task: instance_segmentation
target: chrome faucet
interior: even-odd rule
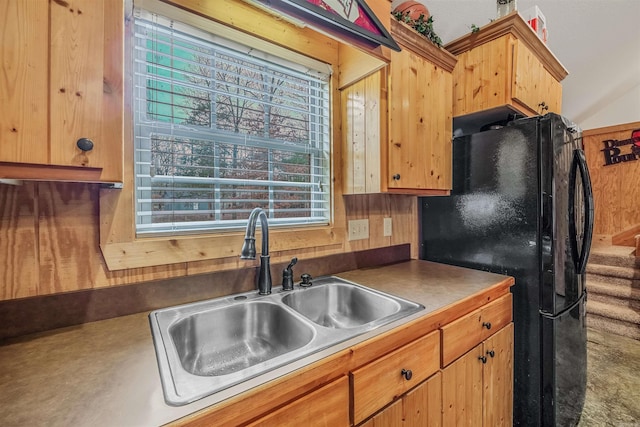
[[[260,258],[260,267],[257,279],[257,288],[260,295],[267,295],[271,293],[272,283],[270,269],[269,240],[268,222],[267,217],[262,208],[254,208],[249,217],[246,229],[245,240],[241,252],[241,259],[255,259],[256,255],[255,235],[255,231],[258,218],[260,218],[262,234],[262,250]]]

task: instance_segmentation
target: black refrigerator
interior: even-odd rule
[[[505,126],[456,138],[453,142],[453,188],[450,196],[420,198],[421,259],[467,267],[513,276],[514,357],[514,426],[574,426],[579,420],[584,402],[586,382],[585,270],[591,244],[593,225],[593,201],[590,180],[583,149],[576,127],[561,116],[551,113],[544,116],[513,120]]]

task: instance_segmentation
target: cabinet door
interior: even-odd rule
[[[382,168],[381,143],[386,131],[384,124],[386,120],[386,70],[382,69],[343,89],[341,93],[343,152],[343,194],[366,194],[383,192],[382,179],[386,181],[386,175],[382,178]]]
[[[442,376],[439,372],[434,375],[413,389],[367,421],[359,427],[440,427],[442,424],[442,415],[441,411],[442,405]]]
[[[102,0],[75,0],[63,2],[51,2],[50,110],[50,124],[51,164],[102,169],[99,181],[121,181],[122,160],[122,113],[121,96],[123,2]],[[89,138],[93,143],[93,148],[87,152],[79,148],[77,142],[80,138]]]
[[[553,77],[550,73],[545,70],[545,76],[546,84],[545,83],[546,90],[546,95],[543,99],[548,107],[543,113],[550,112],[561,114],[562,100],[562,86],[560,82]]]
[[[98,158],[103,153],[101,124],[102,116],[103,73],[103,41],[104,37],[103,0],[77,1],[51,3],[50,77],[51,157],[51,164],[75,166],[99,166]],[[75,141],[82,137],[88,138],[95,142],[94,148],[86,154],[77,148]]]
[[[453,113],[456,117],[505,105],[511,102],[509,92],[510,71],[508,54],[511,39],[507,36],[503,36],[458,54],[458,61],[453,72],[454,90]]]
[[[388,175],[387,184],[390,191],[394,189],[432,190],[451,190],[452,155],[451,146],[452,124],[452,95],[453,86],[451,73],[435,65],[408,49],[404,49],[400,52],[391,52],[391,72],[389,94],[389,124]]]
[[[467,426],[474,427],[482,425],[486,427],[505,426],[511,426],[513,414],[513,324],[511,323],[442,370],[443,410],[443,425]]]
[[[438,372],[427,380],[409,392],[402,398],[403,406],[403,414],[404,422],[403,426],[408,427],[438,427],[442,425],[442,374]]]
[[[0,107],[0,162],[4,163],[0,178],[121,182],[122,178],[123,160],[123,106],[122,99],[124,2],[101,0],[35,1],[15,2],[4,0],[0,3],[1,20],[6,20],[0,50],[0,64],[4,70],[8,70],[10,79],[0,81],[0,96],[4,101]],[[92,146],[77,143],[84,138],[90,140]]]
[[[544,67],[538,58],[519,40],[514,40],[513,62],[514,64],[512,84],[512,98],[531,110],[537,114],[544,114],[548,112],[553,112],[560,113],[561,95],[561,85]]]
[[[47,0],[32,0],[26,1],[0,0],[0,68],[2,75],[0,82],[0,162],[46,163],[48,148],[48,106],[47,102],[48,86],[48,45],[44,41],[48,40],[49,4]]]
[[[460,426],[476,427],[480,426],[483,415],[483,364],[481,359],[483,355],[483,344],[479,345],[442,370],[443,426]]]
[[[404,427],[403,420],[403,404],[402,400],[398,400],[380,412],[364,423],[359,426],[361,427]]]
[[[295,426],[315,426],[336,427],[349,425],[349,387],[348,378],[344,376],[321,388],[297,399],[291,403],[247,425],[250,426],[274,427]]]
[[[483,381],[483,392],[484,410],[483,414],[484,426],[511,426],[513,421],[513,322],[484,342],[484,352],[487,362],[484,366]]]

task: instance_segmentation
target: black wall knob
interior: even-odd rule
[[[81,138],[77,140],[76,144],[79,149],[85,152],[90,151],[93,149],[94,145],[93,141],[87,138]]]
[[[405,379],[406,380],[411,380],[412,376],[412,370],[402,369],[401,374]]]
[[[488,330],[490,330],[492,325],[491,324],[490,322],[483,322],[482,326],[486,328]]]

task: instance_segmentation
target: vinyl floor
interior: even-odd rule
[[[587,389],[584,409],[578,427],[640,427],[640,341],[603,332],[591,328],[587,329]]]

